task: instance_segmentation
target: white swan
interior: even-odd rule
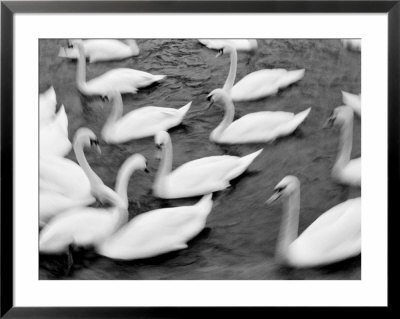
[[[56,98],[56,94],[53,86],[52,85],[49,89],[39,95],[39,104],[40,126],[42,127],[47,124],[53,121],[55,116],[56,110],[56,106],[57,102]]]
[[[247,75],[234,85],[237,68],[237,53],[235,48],[229,45],[225,45],[218,53],[217,57],[228,52],[231,60],[229,73],[223,88],[229,92],[233,101],[247,101],[256,100],[277,93],[279,89],[282,89],[300,80],[304,77],[305,69],[289,71],[285,69],[264,69],[253,72]]]
[[[175,126],[179,125],[190,108],[191,102],[178,109],[150,106],[141,107],[126,114],[122,117],[123,109],[123,105],[122,98],[119,92],[114,91],[107,96],[112,105],[112,110],[107,121],[102,130],[102,138],[108,143],[121,143],[126,142],[132,139],[137,139],[153,135],[162,130],[167,130]]]
[[[217,143],[232,144],[267,142],[271,142],[280,137],[291,134],[305,119],[308,115],[311,109],[311,107],[297,114],[279,111],[274,112],[270,111],[256,112],[248,114],[234,121],[234,105],[231,98],[225,90],[221,89],[216,89],[209,94],[208,98],[211,102],[210,106],[214,103],[218,102],[222,103],[225,109],[225,114],[221,123],[210,133],[210,140]]]
[[[143,213],[135,217],[127,224],[121,227],[118,231],[108,238],[97,247],[97,252],[101,255],[115,259],[128,260],[148,258],[174,251],[187,248],[187,242],[200,233],[205,226],[207,218],[212,208],[212,193],[202,197],[199,202],[192,206],[185,206],[159,209]]]
[[[70,151],[72,147],[71,143],[68,138],[68,119],[63,104],[55,116],[52,121],[42,126],[41,124],[39,133],[40,137],[40,155],[46,155],[63,156],[67,155]]]
[[[146,161],[144,157],[139,154],[135,154],[126,160],[119,170],[115,189],[121,199],[123,199],[123,207],[119,206],[115,203],[113,207],[106,208],[79,207],[65,212],[52,219],[43,229],[40,234],[39,245],[40,252],[48,254],[59,254],[68,251],[69,245],[84,246],[89,246],[96,245],[116,231],[120,227],[128,221],[128,214],[127,210],[128,204],[127,189],[130,176],[137,169],[146,170]]]
[[[40,156],[40,191],[39,195],[40,211],[40,220],[41,224],[45,224],[56,215],[66,210],[71,208],[89,205],[95,202],[96,197],[102,202],[121,203],[117,194],[105,185],[90,167],[85,157],[83,147],[97,147],[99,153],[98,141],[94,133],[90,130],[86,128],[81,128],[77,130],[74,139],[74,151],[79,165],[72,161],[63,157],[49,156]]]
[[[345,48],[349,50],[361,52],[361,39],[341,39],[342,44]]]
[[[139,55],[140,51],[135,40],[125,40],[125,42],[119,40],[113,39],[90,39],[82,41],[86,58],[88,59],[89,63],[106,61],[119,60]],[[73,46],[76,42],[81,40],[69,40],[69,48],[61,47],[59,51],[59,56],[62,57],[72,59],[77,59],[79,55],[79,52],[77,48]]]
[[[153,187],[153,191],[154,195],[160,198],[178,198],[198,196],[222,190],[230,186],[229,182],[243,173],[254,160],[262,151],[262,149],[243,157],[225,155],[205,157],[185,163],[171,172],[173,156],[171,139],[167,132],[161,131],[155,137],[155,143],[158,148],[162,152],[160,165]]]
[[[342,92],[342,100],[344,104],[351,107],[356,114],[360,117],[361,117],[361,94],[355,95],[357,94],[353,94],[343,91]]]
[[[238,51],[250,52],[254,52],[258,48],[258,44],[256,39],[198,39],[199,42],[205,46],[211,49],[215,50],[219,50],[223,48],[224,46],[229,45],[233,47]]]
[[[318,218],[298,237],[298,231],[300,207],[300,182],[295,176],[286,176],[275,188],[274,193],[267,202],[269,204],[282,197],[284,201],[283,210],[282,222],[276,249],[276,257],[278,262],[293,267],[300,268],[322,266],[333,263],[352,257],[359,255],[361,251],[361,197],[350,199],[333,207],[324,213]]]
[[[329,125],[335,125],[340,126],[341,130],[339,148],[339,150],[336,162],[332,170],[332,176],[338,183],[354,186],[361,186],[361,157],[350,160],[352,148],[353,132],[353,117],[354,117],[352,109],[348,106],[340,106],[335,108],[327,123]]]
[[[165,78],[165,75],[153,75],[149,73],[128,68],[119,68],[110,70],[95,78],[88,81],[86,81],[86,61],[84,49],[81,41],[77,41],[73,44],[79,49],[79,54],[77,66],[76,83],[78,90],[83,94],[88,96],[97,95],[106,96],[111,90],[116,90],[122,94],[125,93],[136,93],[138,89],[148,86]]]

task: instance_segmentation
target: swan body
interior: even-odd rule
[[[219,50],[223,48],[223,47],[227,45],[231,45],[232,47],[236,48],[237,51],[242,51],[249,52],[254,51],[258,48],[258,44],[256,39],[199,39],[198,41],[202,44],[211,49],[215,50]]]
[[[199,202],[192,206],[185,206],[159,209],[143,213],[135,217],[128,223],[100,244],[97,248],[97,252],[104,256],[115,259],[128,260],[148,258],[174,251],[187,248],[187,242],[200,233],[205,226],[207,218],[212,208],[212,193],[202,197]]]
[[[127,222],[128,216],[127,208],[128,204],[127,190],[129,178],[135,169],[146,169],[146,160],[139,154],[135,154],[126,160],[119,171],[116,184],[116,191],[124,205],[119,205],[116,201],[112,207],[107,209],[103,208],[79,207],[69,210],[55,217],[45,226],[40,234],[39,245],[39,249],[41,253],[52,254],[59,254],[67,251],[70,245],[82,246],[84,247],[97,245]]]
[[[78,47],[79,53],[77,67],[76,82],[78,90],[83,94],[89,96],[97,95],[106,96],[110,91],[115,90],[122,94],[126,93],[130,93],[134,94],[141,88],[148,86],[165,78],[165,75],[155,75],[145,72],[128,68],[119,68],[108,71],[99,76],[88,81],[86,81],[86,62],[84,48],[81,41],[78,41],[74,44]]]
[[[304,77],[305,69],[295,70],[289,71],[285,69],[264,69],[253,72],[247,75],[235,84],[234,85],[237,69],[237,50],[232,46],[228,44],[222,48],[217,56],[227,53],[230,55],[230,69],[225,83],[223,88],[230,94],[233,101],[248,101],[257,100],[277,93],[279,89],[282,89],[300,80]]]
[[[344,91],[342,91],[342,100],[344,104],[351,107],[356,114],[360,117],[361,117],[361,94],[358,95],[349,93]]]
[[[338,183],[353,186],[361,186],[361,157],[350,160],[352,147],[353,131],[353,110],[348,106],[338,106],[333,112],[330,118],[328,119],[328,123],[341,127],[341,130],[339,148],[337,159],[332,169],[332,176]]]
[[[138,55],[140,51],[137,45],[135,40],[126,40],[125,43],[122,41],[114,39],[90,39],[82,41],[85,54],[85,56],[89,61],[89,63],[106,61],[119,60],[127,58]],[[62,57],[72,59],[77,59],[79,56],[79,50],[75,47],[68,48],[62,47],[59,52],[59,56]],[[70,40],[70,44],[75,44],[77,40]]]
[[[56,105],[57,103],[55,90],[54,89],[52,85],[49,89],[39,95],[39,106],[40,122],[40,126],[42,127],[47,124],[53,121],[55,116],[56,110]]]
[[[342,44],[345,48],[349,50],[356,51],[360,52],[361,50],[361,39],[341,39]]]
[[[231,94],[233,101],[246,101],[257,100],[276,93],[280,90],[300,80],[304,77],[305,69],[289,71],[284,69],[263,69],[251,73],[247,75],[235,84],[232,89]]]
[[[222,102],[225,108],[225,115],[223,120],[217,128],[213,130],[210,136],[210,140],[217,143],[232,144],[248,143],[271,142],[280,137],[291,134],[307,117],[311,109],[311,107],[297,114],[279,111],[274,112],[272,111],[257,112],[248,114],[234,121],[234,106],[231,99],[226,91],[222,89],[216,89],[210,93],[209,97],[211,103]]]
[[[40,186],[39,199],[40,207],[39,212],[41,224],[45,224],[52,218],[68,209],[89,205],[95,202],[96,198],[103,202],[116,202],[120,203],[118,196],[102,182],[100,178],[93,172],[84,156],[83,149],[85,147],[97,146],[99,151],[98,142],[96,137],[93,132],[85,128],[81,128],[76,132],[74,140],[74,149],[79,165],[73,161],[62,157],[52,156],[40,156]]]
[[[52,121],[40,127],[40,155],[48,155],[63,156],[67,155],[70,151],[72,147],[71,143],[68,138],[68,119],[65,110],[64,106],[62,105]]]
[[[297,237],[299,220],[300,200],[300,183],[296,177],[292,176],[286,176],[275,188],[275,194],[266,202],[271,203],[280,197],[283,197],[285,202],[282,224],[278,239],[276,255],[278,261],[292,267],[302,268],[322,266],[334,263],[352,257],[359,255],[361,251],[361,197],[350,199],[333,207],[324,213],[313,222],[301,235]]]
[[[160,166],[153,187],[153,194],[160,198],[177,198],[192,197],[222,190],[230,186],[230,181],[243,173],[254,160],[262,151],[262,149],[243,157],[231,156],[226,155],[206,157],[188,162],[182,165],[171,172],[172,160],[172,145],[170,137],[167,132],[163,131],[156,135],[155,140],[156,144],[161,150],[162,154]]]
[[[117,92],[113,92],[109,98],[112,101],[113,109],[108,120],[104,126],[102,132],[103,139],[108,143],[123,143],[133,139],[137,139],[155,135],[157,132],[169,129],[180,124],[190,108],[191,102],[178,109],[153,106],[147,106],[139,108],[128,113],[122,117],[122,109],[123,107],[121,95]]]

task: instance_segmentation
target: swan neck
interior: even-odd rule
[[[283,207],[283,212],[281,226],[280,231],[278,236],[278,240],[276,250],[276,255],[277,259],[283,261],[287,260],[289,246],[298,236],[299,217],[300,205],[300,190],[298,186],[297,189],[289,196],[284,200]]]
[[[85,173],[88,178],[92,188],[96,185],[101,184],[103,184],[101,180],[97,175],[91,168],[86,159],[81,141],[77,140],[74,144],[74,149],[75,155],[80,166]]]
[[[161,180],[170,173],[172,169],[172,161],[173,155],[171,139],[168,137],[166,140],[162,149],[160,167],[157,174],[156,178],[157,182]]]
[[[103,132],[106,131],[110,130],[117,121],[122,117],[123,109],[123,103],[120,94],[117,95],[117,96],[113,98],[111,108],[111,110],[107,120],[103,128]]]
[[[230,68],[228,76],[224,85],[223,88],[225,90],[228,92],[230,92],[233,87],[235,81],[237,69],[237,51],[233,49],[230,53]]]
[[[78,47],[77,69],[76,76],[76,82],[77,86],[80,91],[85,92],[86,90],[86,59],[83,48]]]
[[[353,123],[350,119],[345,122],[341,128],[338,157],[337,158],[336,163],[334,168],[336,169],[340,169],[344,167],[348,164],[350,160],[352,147],[353,129]]]
[[[219,125],[217,127],[212,133],[211,138],[215,139],[221,136],[224,130],[233,122],[235,110],[234,105],[231,99],[226,97],[227,96],[223,96],[223,103],[225,111],[223,119]]]

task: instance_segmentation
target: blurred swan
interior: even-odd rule
[[[361,52],[361,39],[341,39],[342,44],[345,48],[349,50]]]
[[[277,262],[293,267],[301,268],[322,266],[334,263],[352,257],[359,255],[361,252],[361,197],[350,199],[331,208],[319,217],[298,237],[298,231],[300,207],[300,181],[294,176],[287,176],[275,186],[274,194],[267,201],[268,205],[282,196],[284,202],[281,228],[279,233],[276,251]]]
[[[159,209],[143,213],[135,217],[110,237],[100,244],[97,248],[98,253],[109,258],[125,260],[142,259],[156,256],[170,252],[187,248],[187,242],[200,233],[205,226],[207,218],[212,208],[212,193],[204,196],[194,205]]]
[[[216,89],[209,94],[208,98],[211,102],[210,106],[214,103],[222,103],[225,109],[225,114],[221,123],[210,133],[210,140],[217,143],[231,144],[250,143],[272,142],[279,137],[285,136],[290,134],[303,122],[310,112],[311,107],[297,114],[279,111],[274,112],[270,111],[256,112],[248,114],[234,121],[234,105],[231,98],[225,90],[221,89]]]
[[[49,89],[39,95],[39,103],[40,127],[42,127],[47,124],[48,124],[53,121],[55,116],[56,110],[56,106],[57,102],[56,98],[56,94],[53,86],[52,85]]]
[[[257,50],[258,46],[257,40],[255,39],[198,39],[199,42],[205,46],[211,49],[215,50],[219,50],[223,48],[224,46],[229,45],[233,47],[238,51],[252,52],[256,50]]]
[[[81,246],[86,247],[96,245],[108,237],[128,221],[128,214],[127,210],[128,204],[127,190],[129,179],[133,172],[138,169],[146,170],[146,159],[138,153],[128,158],[121,167],[118,173],[115,190],[122,202],[122,207],[118,202],[114,202],[111,208],[78,207],[67,211],[53,218],[43,229],[40,234],[39,245],[40,252],[48,254],[60,254],[68,251],[70,245]]]
[[[344,104],[351,107],[356,114],[360,117],[361,117],[361,94],[355,95],[357,94],[353,94],[343,91],[342,92],[342,100]]]
[[[247,75],[234,85],[237,68],[237,53],[235,48],[229,45],[225,45],[219,52],[216,57],[228,53],[230,56],[230,68],[229,73],[223,88],[230,93],[233,101],[247,101],[256,100],[277,93],[279,89],[284,88],[300,80],[304,77],[305,69],[289,71],[282,69],[264,69],[253,72]]]
[[[86,206],[95,202],[96,197],[102,202],[117,202],[119,198],[116,193],[106,186],[90,167],[86,159],[83,151],[84,147],[96,147],[100,153],[100,150],[96,136],[92,131],[86,128],[81,128],[77,130],[74,139],[74,151],[79,165],[73,161],[62,157],[48,156],[40,156],[40,192],[39,196],[40,206],[40,220],[41,224],[47,223],[54,216],[68,209],[81,206]]]
[[[162,130],[167,130],[180,124],[190,108],[191,102],[178,109],[152,106],[145,106],[132,111],[122,116],[123,110],[123,104],[121,95],[118,91],[114,91],[108,95],[108,97],[112,104],[112,110],[107,121],[102,130],[102,138],[108,143],[121,143],[126,142],[132,139],[137,139],[153,135]]]
[[[63,156],[67,155],[70,151],[72,147],[71,143],[68,138],[68,119],[63,105],[62,104],[59,110],[52,120],[44,125],[40,124],[40,155],[48,156],[49,155],[59,156]]]
[[[122,41],[114,39],[90,39],[84,40],[82,42],[86,58],[88,59],[89,63],[106,61],[119,60],[139,55],[140,51],[135,40],[128,40]],[[71,59],[76,59],[79,57],[79,53],[78,48],[73,46],[77,41],[81,41],[76,39],[77,40],[69,40],[69,48],[61,47],[59,51],[59,56]]]
[[[171,172],[173,159],[171,138],[167,132],[163,131],[155,135],[155,144],[162,153],[160,165],[157,174],[153,187],[153,191],[154,195],[160,198],[178,198],[198,196],[222,190],[230,186],[229,181],[241,175],[262,151],[262,149],[243,157],[231,156],[226,155],[205,157],[185,163]]]
[[[153,75],[149,73],[128,68],[119,68],[110,70],[95,78],[88,81],[86,81],[86,62],[85,53],[82,41],[77,41],[73,44],[78,48],[79,52],[76,77],[76,84],[79,91],[83,94],[88,96],[97,95],[106,96],[111,90],[116,90],[122,94],[125,93],[136,93],[140,87],[141,88],[148,86],[165,78],[165,75]]]
[[[339,148],[337,159],[332,171],[332,176],[338,183],[354,186],[361,186],[361,157],[350,160],[352,148],[353,132],[353,110],[348,106],[340,106],[335,108],[326,125],[329,126],[335,125],[340,127],[341,129]]]

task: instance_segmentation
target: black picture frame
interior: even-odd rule
[[[15,13],[106,13],[137,12],[141,13],[196,12],[232,13],[236,12],[299,13],[388,13],[388,106],[389,110],[388,127],[388,202],[389,212],[397,210],[396,195],[399,184],[399,127],[398,123],[400,102],[400,1],[1,1],[1,282],[1,307],[0,318],[113,318],[152,317],[172,318],[183,317],[187,318],[210,315],[217,316],[226,316],[229,310],[230,315],[249,316],[249,311],[255,311],[267,315],[279,314],[300,316],[311,309],[306,307],[276,308],[252,307],[228,308],[154,307],[124,307],[120,308],[104,307],[59,307],[49,308],[39,307],[23,308],[14,306],[13,293],[13,126],[13,22]],[[374,315],[376,311],[389,310],[393,304],[389,293],[388,308],[368,308],[369,314]],[[346,313],[350,316],[360,315],[360,309],[346,308]],[[389,215],[389,251],[391,247],[390,242],[390,227],[394,227],[393,218]],[[340,308],[329,309],[330,314],[336,315]],[[312,308],[324,312],[326,308]]]

